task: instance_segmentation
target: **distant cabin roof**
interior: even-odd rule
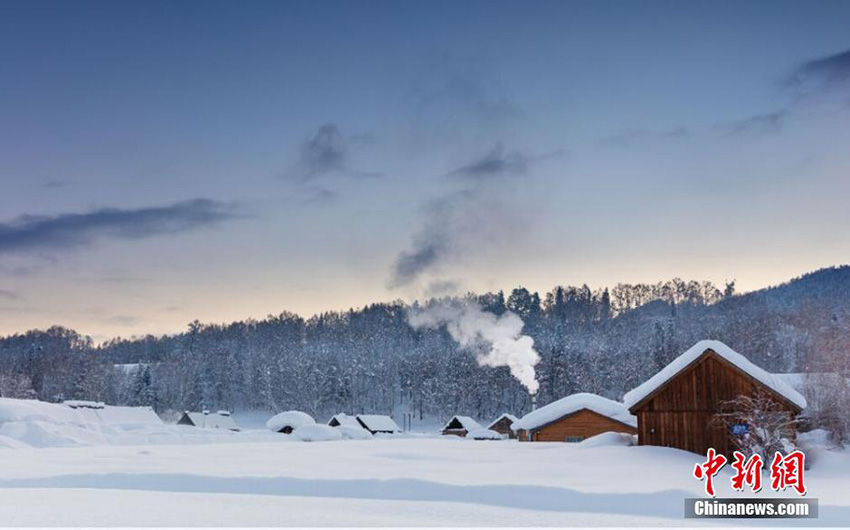
[[[490,424],[487,428],[490,429],[504,418],[507,418],[511,424],[515,423],[519,421],[517,417],[509,413],[504,413],[501,415],[492,422]]]
[[[625,405],[630,409],[639,404],[654,392],[676,376],[704,354],[710,350],[748,375],[798,407],[803,410],[807,405],[805,398],[780,377],[770,373],[750,362],[747,358],[733,350],[722,342],[714,340],[704,340],[697,343],[648,380],[625,395],[624,400]]]
[[[635,416],[631,415],[623,404],[594,394],[586,393],[577,393],[551,403],[531,412],[512,424],[512,430],[530,430],[538,428],[558,420],[563,417],[585,409],[620,422],[630,426],[636,427],[637,423]]]
[[[352,416],[342,413],[335,415],[329,420],[329,424],[336,420],[339,425],[353,426],[354,427],[362,428],[362,427],[355,416]]]
[[[204,414],[200,412],[185,412],[185,413],[196,427],[232,430],[239,430],[239,428],[233,419],[230,415],[224,415],[216,413]]]
[[[442,430],[456,429],[461,428],[467,432],[484,429],[484,427],[472,418],[467,416],[455,415],[445,425]]]
[[[391,417],[384,415],[378,415],[360,414],[355,417],[369,430],[373,432],[400,432],[401,430]]]

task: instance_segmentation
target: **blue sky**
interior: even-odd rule
[[[745,291],[781,281],[809,270],[846,261],[850,154],[850,47],[848,2],[24,2],[3,1],[0,12],[0,334],[60,323],[96,337],[179,331],[192,319],[221,322],[288,311],[309,313],[454,290],[508,289],[519,284],[542,291],[559,284],[607,285],[681,277],[721,282],[734,278]]]

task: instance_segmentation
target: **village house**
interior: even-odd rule
[[[487,428],[501,434],[505,437],[513,439],[516,438],[516,434],[512,428],[513,423],[518,421],[517,417],[508,413],[504,413],[491,423]]]
[[[630,414],[623,404],[594,394],[578,393],[556,401],[531,412],[511,425],[520,441],[549,442],[579,442],[587,438],[609,431],[631,434],[636,434],[636,418]]]
[[[362,426],[355,416],[351,416],[344,413],[340,413],[335,415],[328,421],[328,425],[332,427],[347,426],[362,428]]]
[[[749,426],[742,424],[736,433],[716,418],[719,413],[728,413],[740,396],[755,397],[759,394],[768,396],[784,409],[790,421],[806,407],[806,399],[776,375],[767,372],[721,342],[705,340],[700,341],[644,383],[625,395],[624,401],[630,412],[638,417],[638,445],[653,445],[677,448],[701,454],[712,448],[723,454],[730,454],[734,449],[733,437],[745,434]],[[792,426],[788,436],[793,439],[794,434]]]
[[[372,434],[380,433],[389,434],[394,434],[402,431],[390,416],[369,414],[360,414],[355,417],[360,426],[367,430]]]
[[[473,419],[467,416],[455,415],[448,421],[441,431],[442,435],[452,435],[462,437],[466,437],[469,432],[483,430],[483,426]]]
[[[233,431],[238,431],[240,430],[228,411],[219,411],[215,414],[208,411],[198,412],[193,412],[185,411],[177,423],[179,425],[184,425],[210,429],[221,429]]]

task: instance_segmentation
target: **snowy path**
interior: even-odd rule
[[[701,496],[701,485],[689,476],[697,455],[662,448],[618,447],[583,448],[570,444],[522,444],[514,442],[479,442],[455,439],[379,439],[364,441],[304,443],[286,441],[146,446],[106,446],[73,448],[0,450],[0,525],[275,525],[448,525],[453,526],[682,525],[683,497]],[[850,525],[850,500],[843,498],[850,489],[850,459],[844,452],[822,456],[809,473],[809,489],[821,501],[821,518],[810,522],[819,525]],[[729,496],[727,475],[718,481],[721,496]]]

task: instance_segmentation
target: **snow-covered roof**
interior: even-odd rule
[[[476,440],[499,440],[503,439],[503,435],[495,431],[488,429],[482,428],[480,429],[476,429],[468,432],[467,437],[472,438]]]
[[[507,418],[511,424],[515,423],[519,421],[517,417],[509,413],[503,413],[490,424],[487,428],[490,429],[502,420],[502,419]]]
[[[63,400],[63,405],[70,407],[74,409],[82,408],[95,409],[102,409],[106,406],[103,402],[99,402],[79,400]]]
[[[485,428],[472,418],[467,416],[455,415],[445,425],[442,430],[458,429],[458,427],[452,427],[453,424],[459,424],[462,429],[468,432]]]
[[[147,406],[134,407],[124,406],[106,406],[101,409],[96,409],[97,414],[103,424],[116,427],[121,427],[127,429],[131,429],[154,426],[162,426],[163,422],[152,408]]]
[[[635,416],[631,415],[623,404],[591,393],[577,393],[551,403],[531,412],[512,424],[512,430],[530,430],[538,428],[581,410],[586,409],[630,426],[636,427],[637,423]]]
[[[305,424],[314,424],[315,420],[309,415],[300,411],[291,410],[277,414],[267,421],[266,426],[269,429],[275,432],[279,432],[287,427],[294,429]]]
[[[196,427],[216,429],[239,430],[239,428],[233,419],[230,415],[223,415],[216,413],[211,413],[207,414],[196,412],[185,412],[185,413]]]
[[[350,416],[344,413],[339,413],[331,418],[328,423],[330,425],[335,420],[338,425],[354,426],[355,427],[362,428],[361,424],[357,420],[356,416]]]
[[[356,416],[356,419],[360,422],[363,427],[372,432],[400,432],[401,430],[391,417],[383,415],[377,415],[361,414]]]
[[[704,340],[697,343],[648,380],[624,396],[624,403],[628,408],[632,408],[676,376],[704,354],[708,350],[710,350],[751,377],[802,409],[806,408],[807,404],[805,398],[781,378],[762,369],[720,341],[712,340]]]

